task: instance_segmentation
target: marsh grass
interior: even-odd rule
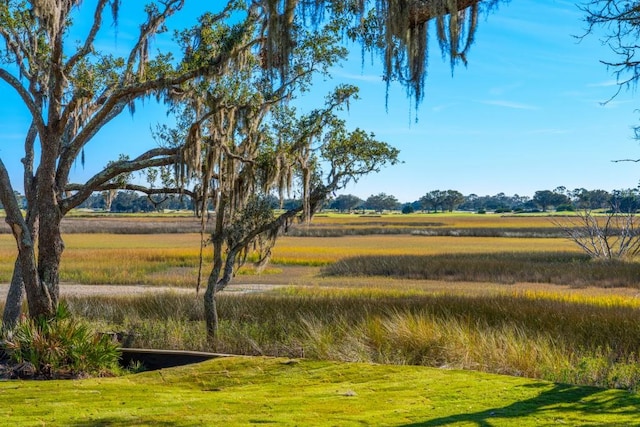
[[[315,359],[429,366],[475,370],[544,379],[561,382],[636,390],[640,384],[640,312],[637,307],[603,303],[599,304],[572,301],[552,295],[490,295],[480,296],[442,295],[394,290],[292,288],[281,292],[242,295],[224,294],[219,295],[219,313],[223,321],[218,341],[213,346],[204,340],[202,302],[191,295],[162,294],[133,297],[67,298],[67,303],[75,313],[124,333],[129,339],[127,345],[134,347],[176,348],[253,355],[304,357]]]
[[[85,284],[141,284],[155,286],[194,286],[197,280],[200,235],[191,234],[69,234],[64,237],[66,248],[62,258],[61,281]],[[374,236],[351,236],[329,239],[302,237],[282,237],[273,250],[272,260],[273,270],[265,270],[262,274],[275,273],[280,266],[325,266],[344,258],[362,255],[424,255],[465,253],[512,252],[578,251],[572,243],[563,239],[533,238],[522,239],[502,238],[390,235]],[[0,282],[10,281],[16,254],[15,240],[9,235],[0,235]],[[205,248],[205,265],[210,265],[211,256],[210,248]],[[245,268],[239,274],[251,274],[251,268]]]
[[[288,236],[323,237],[332,237],[358,235],[415,234],[439,236],[532,237],[562,237],[563,233],[553,222],[571,225],[564,217],[554,217],[552,222],[549,216],[495,215],[478,215],[467,213],[397,215],[399,214],[369,215],[333,214],[316,215],[314,221],[308,224],[294,224],[289,230]],[[81,211],[77,212],[73,211],[62,220],[62,230],[64,234],[173,234],[200,233],[201,221],[190,212],[180,212],[133,214],[94,212]],[[211,215],[205,223],[205,231],[210,232],[215,218]],[[0,234],[11,234],[10,229],[3,221],[0,225]]]
[[[419,255],[398,255],[360,256],[343,259],[323,268],[322,274],[330,276],[378,276],[417,279],[488,282],[512,284],[518,282],[549,283],[578,286],[623,287],[640,288],[640,263],[617,260],[600,261],[591,259],[588,255],[569,252],[534,252],[526,253],[506,252],[500,253]]]
[[[292,265],[325,266],[347,258],[361,256],[380,256],[472,254],[510,252],[523,252],[528,253],[565,251],[580,254],[579,249],[571,242],[565,239],[545,238],[466,237],[403,235],[355,235],[328,239],[308,237],[282,237],[272,252],[272,262],[279,265]]]

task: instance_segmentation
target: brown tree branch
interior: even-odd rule
[[[42,111],[34,101],[31,96],[18,79],[6,70],[0,67],[0,78],[10,85],[19,95],[31,113],[32,119],[38,129],[40,135],[44,134],[46,129],[45,124],[41,115]]]
[[[450,14],[452,10],[448,5],[446,1],[420,0],[408,0],[408,2],[410,21],[412,25],[417,25],[422,24],[442,15],[442,8],[444,7],[446,14]],[[456,0],[456,10],[461,11],[465,9],[478,4],[482,2],[482,0]]]
[[[66,63],[64,68],[65,70],[65,74],[69,74],[80,59],[89,54],[92,50],[95,39],[102,26],[102,18],[103,12],[109,0],[100,0],[96,6],[92,26],[85,40],[84,45],[73,54]]]
[[[148,151],[133,160],[125,160],[114,162],[92,177],[86,183],[81,185],[75,184],[65,186],[65,190],[73,190],[77,192],[70,197],[59,201],[61,210],[64,214],[81,203],[95,191],[99,191],[105,186],[108,181],[123,173],[135,172],[152,167],[165,166],[176,163],[176,157],[179,153],[179,148],[157,148]]]

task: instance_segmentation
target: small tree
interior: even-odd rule
[[[399,207],[399,203],[395,196],[384,193],[380,193],[378,194],[369,196],[364,203],[363,206],[368,209],[371,209],[377,212],[382,212],[385,210],[394,210]]]
[[[203,296],[208,336],[214,339],[218,328],[216,294],[228,286],[238,268],[251,259],[258,270],[266,265],[278,235],[296,220],[308,221],[331,194],[363,175],[377,170],[385,164],[396,162],[398,151],[359,129],[348,131],[345,122],[335,114],[356,97],[357,87],[340,86],[327,96],[324,106],[300,115],[289,103],[302,91],[308,90],[316,73],[323,72],[347,53],[339,44],[339,27],[332,20],[322,31],[312,32],[293,22],[288,25],[296,35],[296,42],[289,52],[289,63],[274,76],[271,67],[264,62],[262,49],[246,49],[228,64],[228,74],[200,79],[181,86],[173,98],[173,110],[179,114],[178,129],[162,128],[158,133],[168,148],[180,143],[184,162],[178,170],[177,182],[185,186],[190,182],[196,182],[194,192],[202,203],[211,203],[215,214],[210,240],[214,259]],[[242,32],[228,23],[212,22],[204,33],[199,26],[181,33],[180,38],[186,45],[195,39],[210,50],[190,59],[193,68],[217,55],[222,40],[231,39],[242,45],[268,39],[268,28],[257,22],[246,22]],[[270,194],[278,194],[281,204],[292,191],[298,194],[298,202],[283,213],[275,215],[270,202]],[[248,11],[250,17],[256,13],[253,4]]]
[[[447,211],[451,212],[460,204],[464,201],[464,195],[456,190],[447,190],[444,192],[443,205]]]
[[[332,209],[336,209],[341,212],[348,212],[358,207],[363,204],[363,200],[354,195],[348,194],[346,195],[339,195],[331,202],[330,207]]]
[[[570,203],[570,199],[565,195],[558,191],[562,187],[557,187],[559,188],[553,191],[547,190],[542,190],[536,191],[532,199],[542,210],[545,213],[550,206],[557,206],[565,204]]]

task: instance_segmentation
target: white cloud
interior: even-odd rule
[[[359,81],[373,83],[378,83],[382,82],[382,77],[379,75],[368,74],[364,74],[348,73],[343,71],[337,70],[332,70],[332,76],[335,78],[340,78]]]
[[[540,129],[534,129],[527,132],[530,135],[563,135],[573,133],[573,131],[568,129],[545,128],[544,128]]]
[[[633,103],[634,101],[630,99],[624,100],[626,99],[617,99],[613,97],[609,99],[604,101],[600,100],[587,100],[588,104],[594,105],[601,108],[613,109],[627,104]]]
[[[458,105],[457,103],[444,103],[446,104],[441,104],[433,106],[431,109],[434,112],[440,112],[447,109],[452,108]]]
[[[508,108],[512,109],[531,110],[539,110],[539,107],[527,104],[509,101],[503,100],[488,100],[484,101],[479,101],[484,104],[495,106]]]
[[[613,79],[609,79],[611,80],[608,80],[596,83],[587,84],[587,87],[612,87],[618,85],[618,84],[617,80]]]

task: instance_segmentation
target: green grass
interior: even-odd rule
[[[549,383],[519,378],[468,372],[425,368],[264,358],[222,358],[195,365],[116,378],[74,381],[20,382],[0,383],[1,406],[0,415],[6,424],[26,426],[54,425],[77,426],[137,426],[148,425],[175,426],[252,425],[256,424],[334,426],[370,425],[375,426],[531,426],[560,425],[637,426],[640,397],[627,392]]]

